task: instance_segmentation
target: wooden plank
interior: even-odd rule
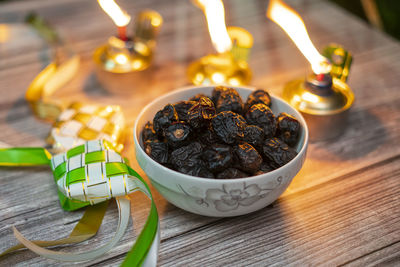
[[[346,263],[342,266],[398,266],[400,261],[400,256],[398,252],[400,251],[400,241],[399,241],[380,249],[379,249],[368,254]]]

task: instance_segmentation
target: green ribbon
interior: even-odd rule
[[[46,149],[40,148],[0,148],[0,166],[32,166],[45,165],[49,165],[51,157],[51,155]]]
[[[150,189],[147,184],[143,179],[138,173],[128,166],[128,170],[130,175],[134,176],[143,182],[145,186],[150,194],[151,198],[151,208],[146,222],[132,249],[129,251],[124,261],[121,266],[124,267],[137,266],[141,266],[147,255],[155,238],[156,234],[158,230],[158,222],[159,220],[157,211]]]

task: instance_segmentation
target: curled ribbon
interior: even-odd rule
[[[106,141],[97,140],[89,141],[66,152],[52,157],[44,148],[10,148],[0,149],[0,166],[25,166],[50,164],[60,194],[72,201],[83,205],[100,203],[102,209],[107,208],[105,201],[115,197],[118,205],[119,215],[117,230],[113,238],[106,244],[93,250],[82,253],[66,253],[42,248],[42,246],[54,245],[53,241],[29,241],[13,226],[14,236],[27,248],[40,255],[50,259],[69,262],[84,261],[94,259],[109,251],[122,237],[128,225],[130,210],[130,202],[126,195],[136,191],[142,191],[151,201],[151,208],[146,222],[143,229],[122,265],[129,266],[155,266],[156,262],[159,243],[159,227],[157,211],[150,191],[147,185],[140,175],[127,165],[119,154],[113,150],[112,144]],[[85,215],[68,238],[73,239],[75,235],[84,224]],[[95,214],[100,210],[98,209],[87,209]],[[79,234],[75,242],[83,241]],[[10,249],[0,255],[8,253]]]
[[[80,56],[66,43],[63,40],[54,28],[41,17],[33,13],[27,16],[26,21],[50,46],[52,48],[53,60],[50,64],[37,75],[28,88],[25,97],[37,117],[48,120],[53,121],[57,118],[64,106],[61,102],[50,99],[50,96],[57,90],[69,82],[78,71],[80,64]]]

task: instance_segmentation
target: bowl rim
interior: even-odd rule
[[[265,173],[257,175],[246,177],[240,178],[220,179],[201,177],[193,176],[181,173],[172,169],[168,168],[157,162],[149,156],[145,152],[141,146],[138,137],[138,126],[140,119],[147,110],[157,102],[163,99],[175,94],[183,91],[199,89],[204,88],[215,87],[219,85],[204,85],[202,86],[188,86],[180,87],[168,93],[162,95],[158,97],[149,103],[144,107],[136,118],[134,125],[133,132],[135,147],[135,149],[140,149],[145,158],[150,161],[154,163],[162,169],[168,172],[172,172],[176,176],[180,178],[195,182],[203,181],[203,182],[219,184],[222,182],[254,182],[262,177],[271,176],[278,173],[285,167],[301,158],[306,152],[309,140],[309,132],[307,124],[304,118],[300,112],[293,107],[287,102],[281,98],[274,95],[275,94],[269,94],[274,98],[279,100],[291,107],[301,121],[302,125],[304,129],[304,141],[302,146],[298,153],[294,158],[284,165],[272,171]],[[238,88],[247,89],[253,91],[260,88],[248,86],[237,86],[223,85],[234,89]],[[153,179],[149,177],[150,181]]]

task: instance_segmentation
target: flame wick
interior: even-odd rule
[[[313,70],[315,74],[324,73],[328,73],[330,70],[330,65],[327,59],[321,55],[315,47],[310,39],[305,25],[299,14],[294,10],[280,0],[271,0],[267,12],[267,17],[273,21],[281,27],[285,31],[308,61],[309,61]]]
[[[230,51],[232,46],[232,42],[228,34],[225,22],[225,14],[223,2],[220,0],[197,0],[195,3],[202,8],[205,14],[207,22],[209,33],[214,47],[218,53],[224,53]]]
[[[126,26],[120,26],[116,27],[118,28],[118,33],[119,39],[124,40],[122,41],[127,41],[128,39],[126,35]]]
[[[130,16],[126,11],[122,10],[114,0],[98,0],[98,2],[102,9],[106,12],[118,27],[124,27],[128,25],[130,21],[131,17]]]

